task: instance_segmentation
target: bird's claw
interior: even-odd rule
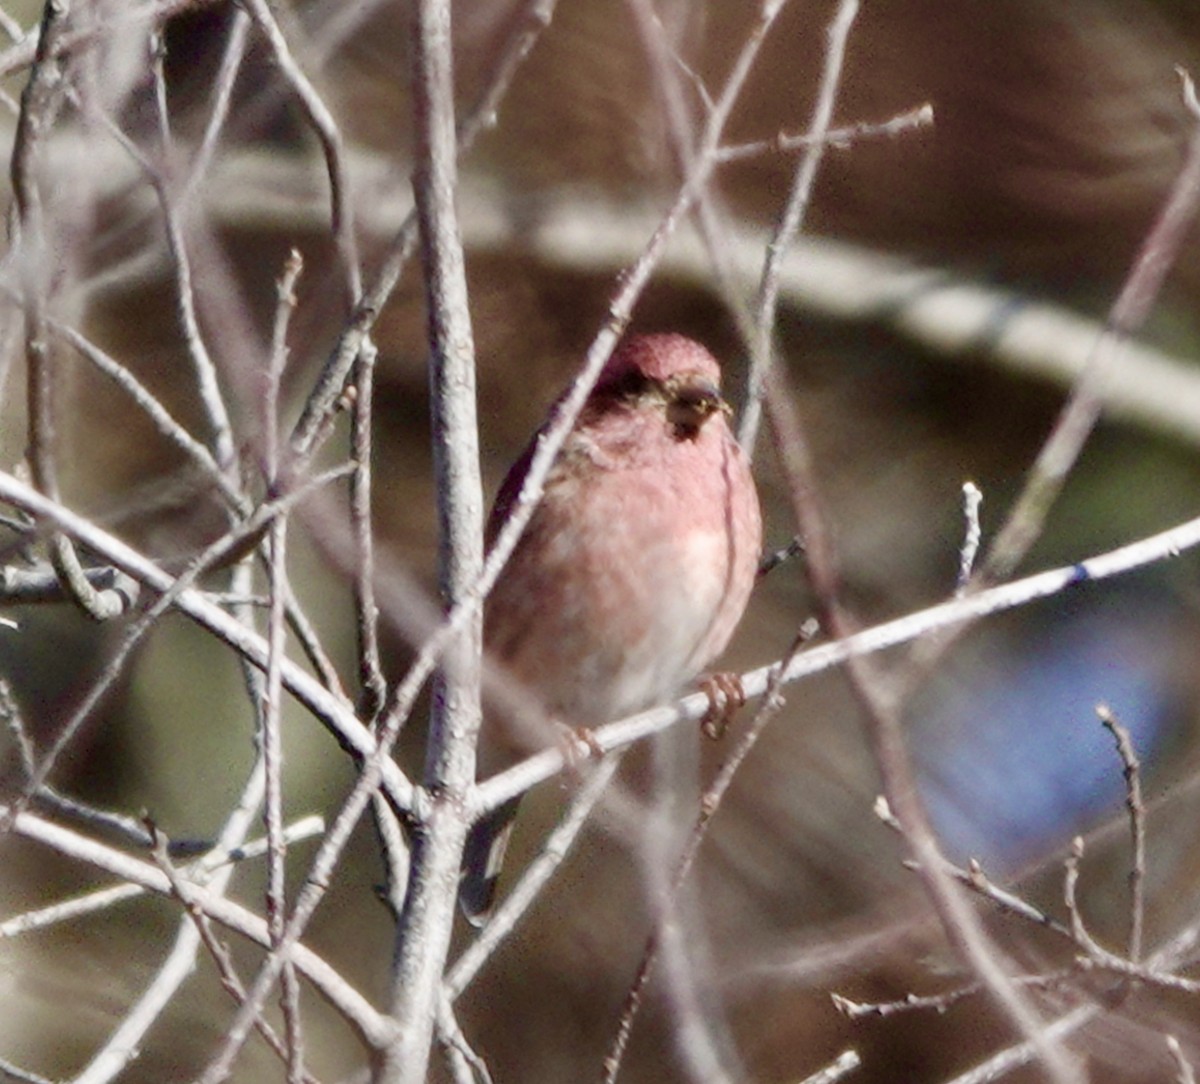
[[[730,672],[718,672],[704,677],[700,681],[701,690],[708,696],[709,706],[701,720],[701,727],[704,734],[714,740],[719,740],[724,734],[733,715],[746,703],[747,698],[739,676]]]
[[[578,775],[580,766],[589,759],[602,757],[605,753],[594,732],[589,727],[573,727],[564,723],[558,723],[558,737],[566,771],[573,775]]]

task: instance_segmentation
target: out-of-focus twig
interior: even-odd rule
[[[264,639],[208,599],[203,592],[190,588],[177,591],[175,579],[137,551],[85,518],[48,499],[11,475],[0,472],[0,500],[21,508],[54,524],[145,586],[161,594],[172,593],[172,606],[210,631],[259,668],[266,666],[267,649]],[[285,687],[318,718],[329,725],[347,747],[367,757],[376,750],[376,741],[357,718],[351,705],[331,692],[291,660],[284,660],[282,674]],[[267,505],[242,528],[245,535],[260,532],[268,525],[278,506],[301,500],[313,485],[325,484],[331,476],[323,475],[271,505]],[[389,760],[381,768],[391,798],[401,810],[411,807],[413,789],[396,764]],[[221,545],[237,545],[242,535],[231,535]],[[348,472],[339,468],[331,474],[337,478]]]
[[[1142,952],[1145,905],[1146,837],[1146,810],[1142,795],[1140,765],[1131,735],[1107,705],[1101,704],[1095,709],[1102,724],[1113,736],[1122,765],[1126,791],[1126,806],[1130,823],[1131,849],[1131,863],[1129,875],[1130,895],[1130,921],[1127,953],[1129,960],[1135,963],[1140,960]]]
[[[1028,551],[1102,412],[1105,390],[1113,370],[1119,366],[1127,341],[1142,327],[1158,297],[1166,277],[1189,233],[1189,228],[1200,205],[1200,111],[1190,76],[1179,68],[1184,102],[1193,125],[1184,163],[1157,218],[1143,242],[1122,289],[1109,314],[1105,330],[1032,467],[1024,489],[993,542],[980,573],[983,582],[994,582],[1010,574]]]
[[[793,177],[791,188],[782,213],[768,245],[752,319],[751,359],[746,399],[739,425],[739,440],[748,455],[753,455],[767,384],[767,373],[772,365],[773,345],[781,282],[780,271],[784,256],[801,230],[815,181],[827,147],[826,139],[832,120],[850,33],[859,12],[858,0],[842,0],[828,26],[823,69],[808,131],[811,142],[806,146]]]
[[[172,864],[168,853],[169,845],[166,836],[158,832],[153,854],[156,863],[168,879],[175,895],[184,906],[194,922],[197,933],[217,967],[222,985],[236,1001],[244,999],[245,992],[228,950],[214,935],[210,921],[202,910],[188,905],[186,880]],[[289,1084],[316,1084],[316,1079],[302,1069],[296,1073],[292,1072],[295,1043],[290,1039],[286,1042],[280,1038],[267,1020],[260,1018],[257,1023],[258,1031],[273,1052],[288,1066]]]
[[[264,0],[243,0],[245,8],[270,49],[276,64],[295,93],[322,147],[330,189],[331,225],[345,277],[348,308],[358,303],[362,288],[350,178],[344,155],[344,143],[339,126],[322,98],[296,60],[269,4]]]
[[[147,889],[141,885],[127,883],[97,890],[13,916],[0,923],[0,939],[6,939],[106,910],[118,904],[145,895]],[[241,845],[231,853],[217,849],[183,868],[189,878],[203,880],[210,873],[221,866],[257,858],[267,853],[266,837]],[[308,839],[324,831],[324,820],[318,816],[308,816],[285,828],[285,839],[289,845]],[[177,845],[173,840],[169,845],[169,851],[177,850]]]
[[[53,500],[59,497],[56,451],[55,400],[57,378],[48,331],[47,296],[52,277],[51,253],[38,177],[42,145],[62,107],[67,77],[65,62],[56,51],[71,17],[68,0],[45,3],[32,69],[23,93],[10,162],[10,172],[15,210],[16,248],[24,309],[28,440],[26,456],[35,486]],[[91,586],[72,541],[55,531],[49,541],[51,562],[74,600],[92,619],[105,620],[123,613],[120,595],[102,594]]]
[[[174,896],[175,892],[167,877],[153,863],[140,860],[25,812],[14,817],[14,831],[21,837],[41,844],[64,856],[105,871],[159,895]],[[290,958],[315,987],[345,1018],[371,1047],[377,1048],[386,1042],[392,1031],[390,1023],[353,987],[316,953],[297,943],[290,948]],[[269,947],[270,938],[264,921],[238,904],[210,891],[200,884],[192,883],[186,889],[187,905],[197,908],[213,920],[264,947]],[[0,807],[0,812],[9,813],[8,807]]]
[[[354,364],[382,309],[391,295],[417,244],[417,220],[415,211],[406,211],[373,279],[367,284],[353,315],[328,358],[306,402],[292,433],[291,444],[294,453],[301,462],[313,454],[325,420],[329,415]],[[458,142],[458,152],[461,156],[469,151],[480,134],[495,123],[500,102],[518,68],[542,30],[549,25],[557,0],[531,0],[527,16],[507,42],[487,87],[463,121]]]

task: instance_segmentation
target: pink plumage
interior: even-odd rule
[[[543,498],[487,603],[483,632],[488,657],[537,698],[550,716],[572,726],[597,726],[677,695],[724,650],[744,610],[754,581],[761,548],[761,514],[748,462],[728,426],[718,363],[702,345],[677,334],[634,336],[623,343],[609,360],[547,479]],[[465,913],[477,921],[488,913],[516,802],[478,824],[469,843],[461,899]],[[488,774],[531,750],[530,728],[487,719],[479,763]],[[489,540],[494,537],[519,492],[536,442],[536,436],[502,484],[489,524]]]

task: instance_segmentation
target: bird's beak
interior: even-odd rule
[[[719,388],[708,378],[700,374],[691,373],[683,375],[668,388],[667,418],[682,436],[694,437],[709,417],[720,412],[730,413],[730,408],[721,396]]]

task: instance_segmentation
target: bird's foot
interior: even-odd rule
[[[746,702],[747,698],[739,676],[731,672],[719,672],[703,677],[699,682],[701,689],[708,697],[709,707],[701,719],[701,729],[706,736],[714,740],[722,738],[733,716]]]
[[[589,759],[598,759],[604,755],[604,751],[592,729],[585,727],[574,727],[561,722],[556,724],[557,735],[566,771],[574,777],[579,777],[581,765]]]

